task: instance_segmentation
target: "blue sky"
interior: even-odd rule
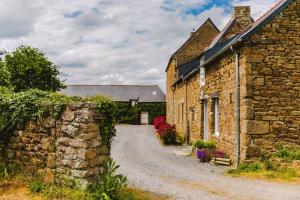
[[[198,28],[209,16],[220,29],[227,23],[231,16],[232,5],[250,5],[255,19],[269,9],[278,0],[264,0],[262,5],[261,0],[140,0],[45,0],[41,1],[31,0],[0,0],[0,12],[0,49],[11,50],[22,44],[31,45],[40,49],[46,53],[48,57],[61,67],[62,79],[66,79],[66,83],[73,84],[159,84],[164,90],[165,84],[165,69],[171,54],[188,38],[191,31]]]

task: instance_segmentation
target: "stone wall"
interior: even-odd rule
[[[52,118],[48,118],[39,123],[28,123],[26,130],[15,131],[10,140],[8,151],[8,157],[10,161],[19,163],[23,169],[33,171],[37,171],[45,175],[45,182],[52,182],[61,183],[65,185],[75,184],[79,186],[83,187],[99,173],[103,172],[103,164],[108,160],[109,154],[109,148],[104,144],[102,144],[101,135],[98,126],[103,116],[95,111],[95,104],[76,103],[67,107],[61,118],[57,120]]]
[[[185,137],[187,128],[186,119],[186,101],[185,103],[186,95],[186,87],[185,83],[183,83],[176,85],[176,87],[174,89],[174,107],[173,105],[174,111],[174,125],[175,123],[177,133],[182,137]]]
[[[166,88],[167,86],[166,93],[166,117],[167,123],[172,124],[174,124],[174,90],[172,87],[173,84],[175,80],[175,64],[174,59],[172,59],[168,67],[166,75]]]
[[[199,78],[199,73],[198,73],[192,77],[187,82],[187,100],[186,98],[187,104],[187,116],[188,118],[187,123],[189,135],[190,135],[189,142],[192,143],[196,140],[202,138],[201,131],[201,104],[199,94],[197,91],[200,91]]]
[[[247,117],[248,121],[244,126],[248,134],[247,140],[249,147],[248,156],[252,156],[252,149],[259,149],[273,151],[275,143],[280,141],[289,144],[300,145],[300,38],[300,19],[299,15],[300,1],[296,0],[287,7],[281,14],[276,17],[259,32],[250,38],[251,43],[247,47],[247,69],[249,76],[247,83],[247,89],[249,94],[248,99],[249,104],[248,113],[252,113]]]

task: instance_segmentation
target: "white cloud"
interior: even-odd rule
[[[204,5],[211,0],[104,0],[91,0],[87,1],[77,0],[46,0],[40,1],[26,0],[0,0],[0,24],[1,28],[0,35],[0,48],[10,50],[22,44],[27,44],[39,48],[46,53],[48,57],[61,67],[62,79],[67,79],[67,83],[79,84],[159,84],[164,90],[165,80],[165,70],[169,57],[188,37],[193,28],[197,28],[210,16],[220,28],[230,19],[230,13],[223,7],[216,5],[205,10],[198,15],[184,14],[185,10]],[[255,17],[257,17],[273,4],[275,0],[267,0],[262,4],[260,0],[233,0],[232,3],[251,5]]]

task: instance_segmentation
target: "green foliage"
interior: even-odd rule
[[[5,137],[11,133],[16,129],[23,129],[29,121],[37,121],[41,120],[46,117],[50,116],[58,118],[64,110],[66,106],[70,103],[80,99],[73,97],[69,97],[56,93],[51,93],[38,90],[32,89],[25,92],[14,93],[10,92],[2,93],[0,95],[0,136]]]
[[[208,142],[201,140],[196,140],[198,141],[194,142],[193,146],[194,148],[203,149],[205,148],[210,149],[215,149],[216,147],[216,145],[214,141],[206,141]]]
[[[152,123],[154,118],[158,116],[165,115],[166,111],[166,104],[164,103],[139,103],[133,107],[131,105],[129,102],[117,102],[116,105],[116,121],[121,123],[138,124],[139,124],[140,120],[140,113],[143,112],[149,112],[149,122]]]
[[[15,129],[24,129],[27,123],[31,121],[39,122],[50,116],[55,118],[59,118],[65,109],[67,105],[76,102],[88,102],[95,103],[97,110],[105,114],[106,118],[99,123],[99,126],[103,142],[110,146],[112,139],[116,135],[115,124],[115,116],[114,118],[115,108],[114,103],[107,98],[99,96],[87,99],[83,99],[79,97],[70,97],[54,92],[47,92],[35,89],[31,89],[25,92],[13,93],[8,89],[0,88],[3,91],[0,95],[0,141],[7,142],[10,135]]]
[[[276,149],[277,147],[277,150],[275,154],[278,158],[282,158],[285,161],[300,160],[300,148],[288,146],[286,147],[281,144],[277,144]]]
[[[47,187],[47,185],[43,182],[39,180],[37,180],[32,182],[31,182],[28,184],[29,188],[32,193],[40,193],[44,191]]]
[[[4,62],[0,60],[0,87],[11,87],[11,83],[10,78],[11,80],[11,75],[10,73],[5,66]]]
[[[4,64],[6,68],[10,73],[10,81],[14,88],[15,92],[17,92],[35,88],[46,91],[57,91],[64,87],[63,83],[59,79],[59,67],[51,62],[39,49],[28,46],[20,46],[12,52],[5,55]]]
[[[20,173],[20,169],[19,166],[13,163],[6,163],[2,162],[1,164],[0,162],[0,180],[9,180],[14,177]]]
[[[126,186],[126,182],[127,180],[125,176],[118,174],[116,174],[116,170],[120,167],[111,159],[107,162],[106,167],[106,171],[105,173],[98,176],[95,182],[95,183],[89,185],[88,191],[94,199],[106,200],[105,199],[107,195],[111,200],[119,200],[119,196],[122,191]]]
[[[273,164],[270,160],[266,159],[267,160],[264,160],[263,164],[264,162],[264,169],[267,170],[275,170],[275,166]]]
[[[114,102],[112,102],[109,98],[101,96],[96,96],[94,97],[93,97],[86,99],[86,101],[95,103],[97,111],[102,113],[105,114],[105,118],[106,117],[99,125],[99,127],[101,134],[102,139],[104,143],[108,145],[109,148],[111,145],[112,139],[116,134],[115,124],[116,122],[115,118],[116,108]]]

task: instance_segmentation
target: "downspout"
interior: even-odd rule
[[[187,94],[187,81],[183,81],[185,82],[185,109],[186,107],[185,111],[186,131],[186,144],[189,144],[189,129],[188,114],[188,109]]]
[[[234,51],[235,59],[236,79],[235,90],[236,88],[236,100],[235,98],[236,106],[236,144],[236,164],[238,167],[238,165],[240,161],[240,87],[239,89],[240,81],[240,61],[239,63],[240,57],[240,53],[237,49],[236,51],[231,45],[231,49],[233,53]]]
[[[172,96],[173,94],[172,101],[172,124],[175,124],[175,115],[174,117],[175,113],[175,109],[174,111],[175,104],[174,106],[175,100],[174,102],[175,92],[175,88],[173,88],[172,91]]]

